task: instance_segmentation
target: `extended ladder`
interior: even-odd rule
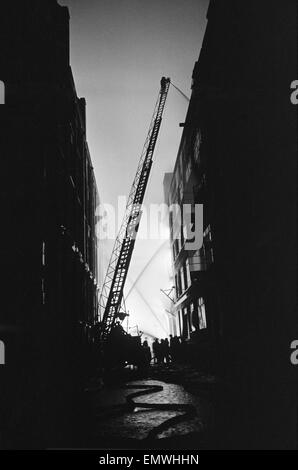
[[[147,185],[151,169],[153,155],[161,123],[166,100],[170,84],[170,79],[163,77],[161,80],[161,85],[148,133],[139,162],[136,173],[127,202],[124,218],[115,242],[100,297],[99,304],[101,312],[101,337],[104,341],[109,334],[117,318],[119,318],[121,305],[123,297],[123,291],[132,255],[142,213],[142,206]]]

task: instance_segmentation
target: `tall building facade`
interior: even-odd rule
[[[0,79],[3,85],[2,104],[0,108],[0,148],[2,163],[1,209],[5,228],[2,232],[1,256],[4,279],[2,285],[2,305],[0,317],[0,339],[5,343],[6,363],[1,370],[0,441],[6,447],[38,445],[42,447],[66,445],[74,438],[71,428],[73,409],[81,389],[91,342],[91,327],[97,317],[97,302],[99,289],[96,227],[97,223],[96,212],[99,202],[98,192],[86,137],[86,102],[77,96],[69,60],[69,12],[54,0],[30,0],[25,2],[9,2],[1,6],[0,29]]]
[[[182,337],[189,349],[188,359],[192,360],[203,369],[210,372],[214,370],[214,359],[217,337],[219,332],[218,311],[214,294],[214,253],[212,239],[213,235],[210,217],[205,199],[206,183],[206,175],[201,153],[202,133],[197,121],[196,104],[192,97],[185,121],[181,140],[173,173],[165,173],[164,184],[165,201],[169,208],[169,219],[172,259],[175,290],[175,299],[172,309],[174,320],[173,334]]]
[[[211,326],[211,351],[215,352],[214,369],[222,379],[222,389],[218,390],[217,415],[221,431],[217,445],[227,448],[266,448],[277,449],[295,448],[297,444],[297,375],[289,359],[291,341],[297,336],[295,255],[297,248],[296,204],[297,146],[297,111],[290,101],[290,85],[297,73],[297,3],[290,0],[286,2],[214,0],[209,5],[208,22],[200,55],[193,72],[192,93],[167,202],[188,200],[204,205],[204,243],[199,253],[185,255],[180,242],[173,242],[173,255],[177,295],[176,306],[182,335],[190,337],[193,326],[189,305],[203,299],[207,329]]]
[[[208,293],[205,287],[214,259],[211,241],[212,241],[211,229],[208,220],[204,219],[204,211],[202,207],[196,214],[195,209],[195,204],[201,205],[197,202],[197,196],[199,181],[195,169],[195,164],[199,155],[195,155],[193,150],[200,147],[191,148],[187,143],[193,120],[188,113],[178,155],[173,173],[165,173],[164,184],[165,201],[169,208],[169,218],[172,260],[173,266],[175,294],[174,304],[172,308],[172,313],[175,318],[173,329],[173,334],[180,336],[187,341],[200,337],[201,341],[212,333],[212,317],[208,315],[207,321],[206,301],[209,305]],[[184,213],[189,210],[191,225],[191,231],[195,233],[195,216],[197,220],[197,225],[202,224],[199,230],[203,232],[203,243],[192,239],[192,233],[187,233],[186,223],[188,215]],[[208,313],[212,309],[208,306]]]

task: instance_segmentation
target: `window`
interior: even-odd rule
[[[183,267],[181,267],[180,270],[181,287],[182,294],[185,290],[185,286],[184,271]]]
[[[205,329],[207,328],[206,315],[205,306],[203,298],[199,298],[198,301],[198,306],[199,324],[199,328],[201,329]]]
[[[188,315],[188,310],[186,306],[183,310],[183,330],[182,334],[185,339],[188,339],[189,337],[189,332]]]
[[[175,275],[175,283],[176,293],[176,297],[179,297],[179,288],[178,279],[178,275]]]
[[[191,330],[192,332],[196,331],[196,327],[198,323],[196,320],[198,319],[195,316],[195,312],[194,303],[191,303],[190,306],[190,324]]]
[[[3,342],[1,340],[0,342],[0,365],[5,365],[5,346]]]
[[[178,244],[178,242],[176,238],[173,243],[173,255],[174,259],[173,257],[174,261],[175,261],[179,253]]]
[[[172,247],[173,259],[175,262],[176,256],[175,247],[175,243],[173,243]]]
[[[184,278],[185,288],[185,289],[189,289],[187,288],[189,287],[187,274],[186,261],[183,265]]]
[[[196,303],[191,303],[191,321],[192,331],[195,331],[199,329],[200,328],[199,313],[198,315],[199,310],[199,306],[197,309],[197,303],[195,302]]]
[[[181,289],[181,282],[180,269],[177,273],[177,283],[178,291],[177,289],[178,297],[181,295],[182,292]]]
[[[181,183],[180,181],[178,188],[178,192],[179,200],[181,201],[183,197],[183,182],[181,179]]]
[[[178,311],[178,315],[179,331],[179,336],[182,336],[183,332],[183,317],[182,310],[180,310]]]
[[[201,131],[199,130],[196,136],[194,144],[194,160],[197,161],[199,160],[200,150],[201,145],[202,141],[202,138]]]
[[[209,224],[204,233],[204,244],[203,246],[204,250],[204,254],[206,262],[207,267],[209,267],[214,261],[214,257],[212,245],[212,234],[210,224]]]
[[[186,182],[188,182],[189,179],[191,174],[192,169],[191,164],[191,162],[189,162],[186,168],[185,177]]]
[[[5,103],[5,86],[3,81],[0,81],[0,105],[6,104]]]
[[[191,285],[191,280],[190,269],[189,260],[187,257],[186,262],[186,270],[187,282],[187,286],[190,287]]]
[[[173,231],[173,213],[171,210],[169,213],[169,219],[170,229],[172,233]]]
[[[178,234],[177,239],[177,256],[179,255],[181,248],[181,240]]]

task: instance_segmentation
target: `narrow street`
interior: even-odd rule
[[[192,452],[199,458],[200,451],[289,450],[298,449],[297,403],[298,328],[297,309],[297,118],[298,95],[297,50],[297,1],[175,0],[18,0],[1,2],[0,27],[0,126],[2,238],[1,242],[0,383],[0,450],[83,450],[82,468],[89,469],[85,455],[89,453],[94,465],[116,464],[137,454],[157,455]],[[113,453],[124,457],[113,460]]]
[[[93,429],[92,446],[99,448],[170,448],[177,449],[185,447],[196,449],[203,449],[206,445],[206,436],[212,429],[214,418],[214,407],[211,390],[214,379],[210,377],[200,377],[193,371],[185,369],[180,370],[173,368],[164,371],[153,367],[149,374],[151,378],[136,380],[131,378],[121,383],[113,383],[96,390],[91,388],[87,392],[88,399],[92,403],[91,408],[94,412],[95,418]],[[165,376],[164,380],[154,377]],[[182,382],[183,376],[186,381]]]

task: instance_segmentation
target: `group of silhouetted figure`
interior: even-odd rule
[[[167,338],[159,340],[157,337],[152,344],[152,353],[147,341],[145,340],[142,345],[142,347],[148,368],[153,360],[153,364],[158,365],[169,365],[170,363],[174,363],[178,361],[182,358],[184,341],[179,337],[170,335],[170,339]]]
[[[170,335],[169,338],[161,339],[156,338],[150,347],[147,340],[142,341],[140,336],[131,336],[124,330],[120,322],[116,322],[112,328],[109,336],[101,355],[101,359],[103,366],[106,370],[110,370],[121,367],[129,366],[136,367],[142,373],[147,374],[151,365],[163,367],[167,367],[171,364],[182,362],[185,351],[185,340],[180,337]]]

